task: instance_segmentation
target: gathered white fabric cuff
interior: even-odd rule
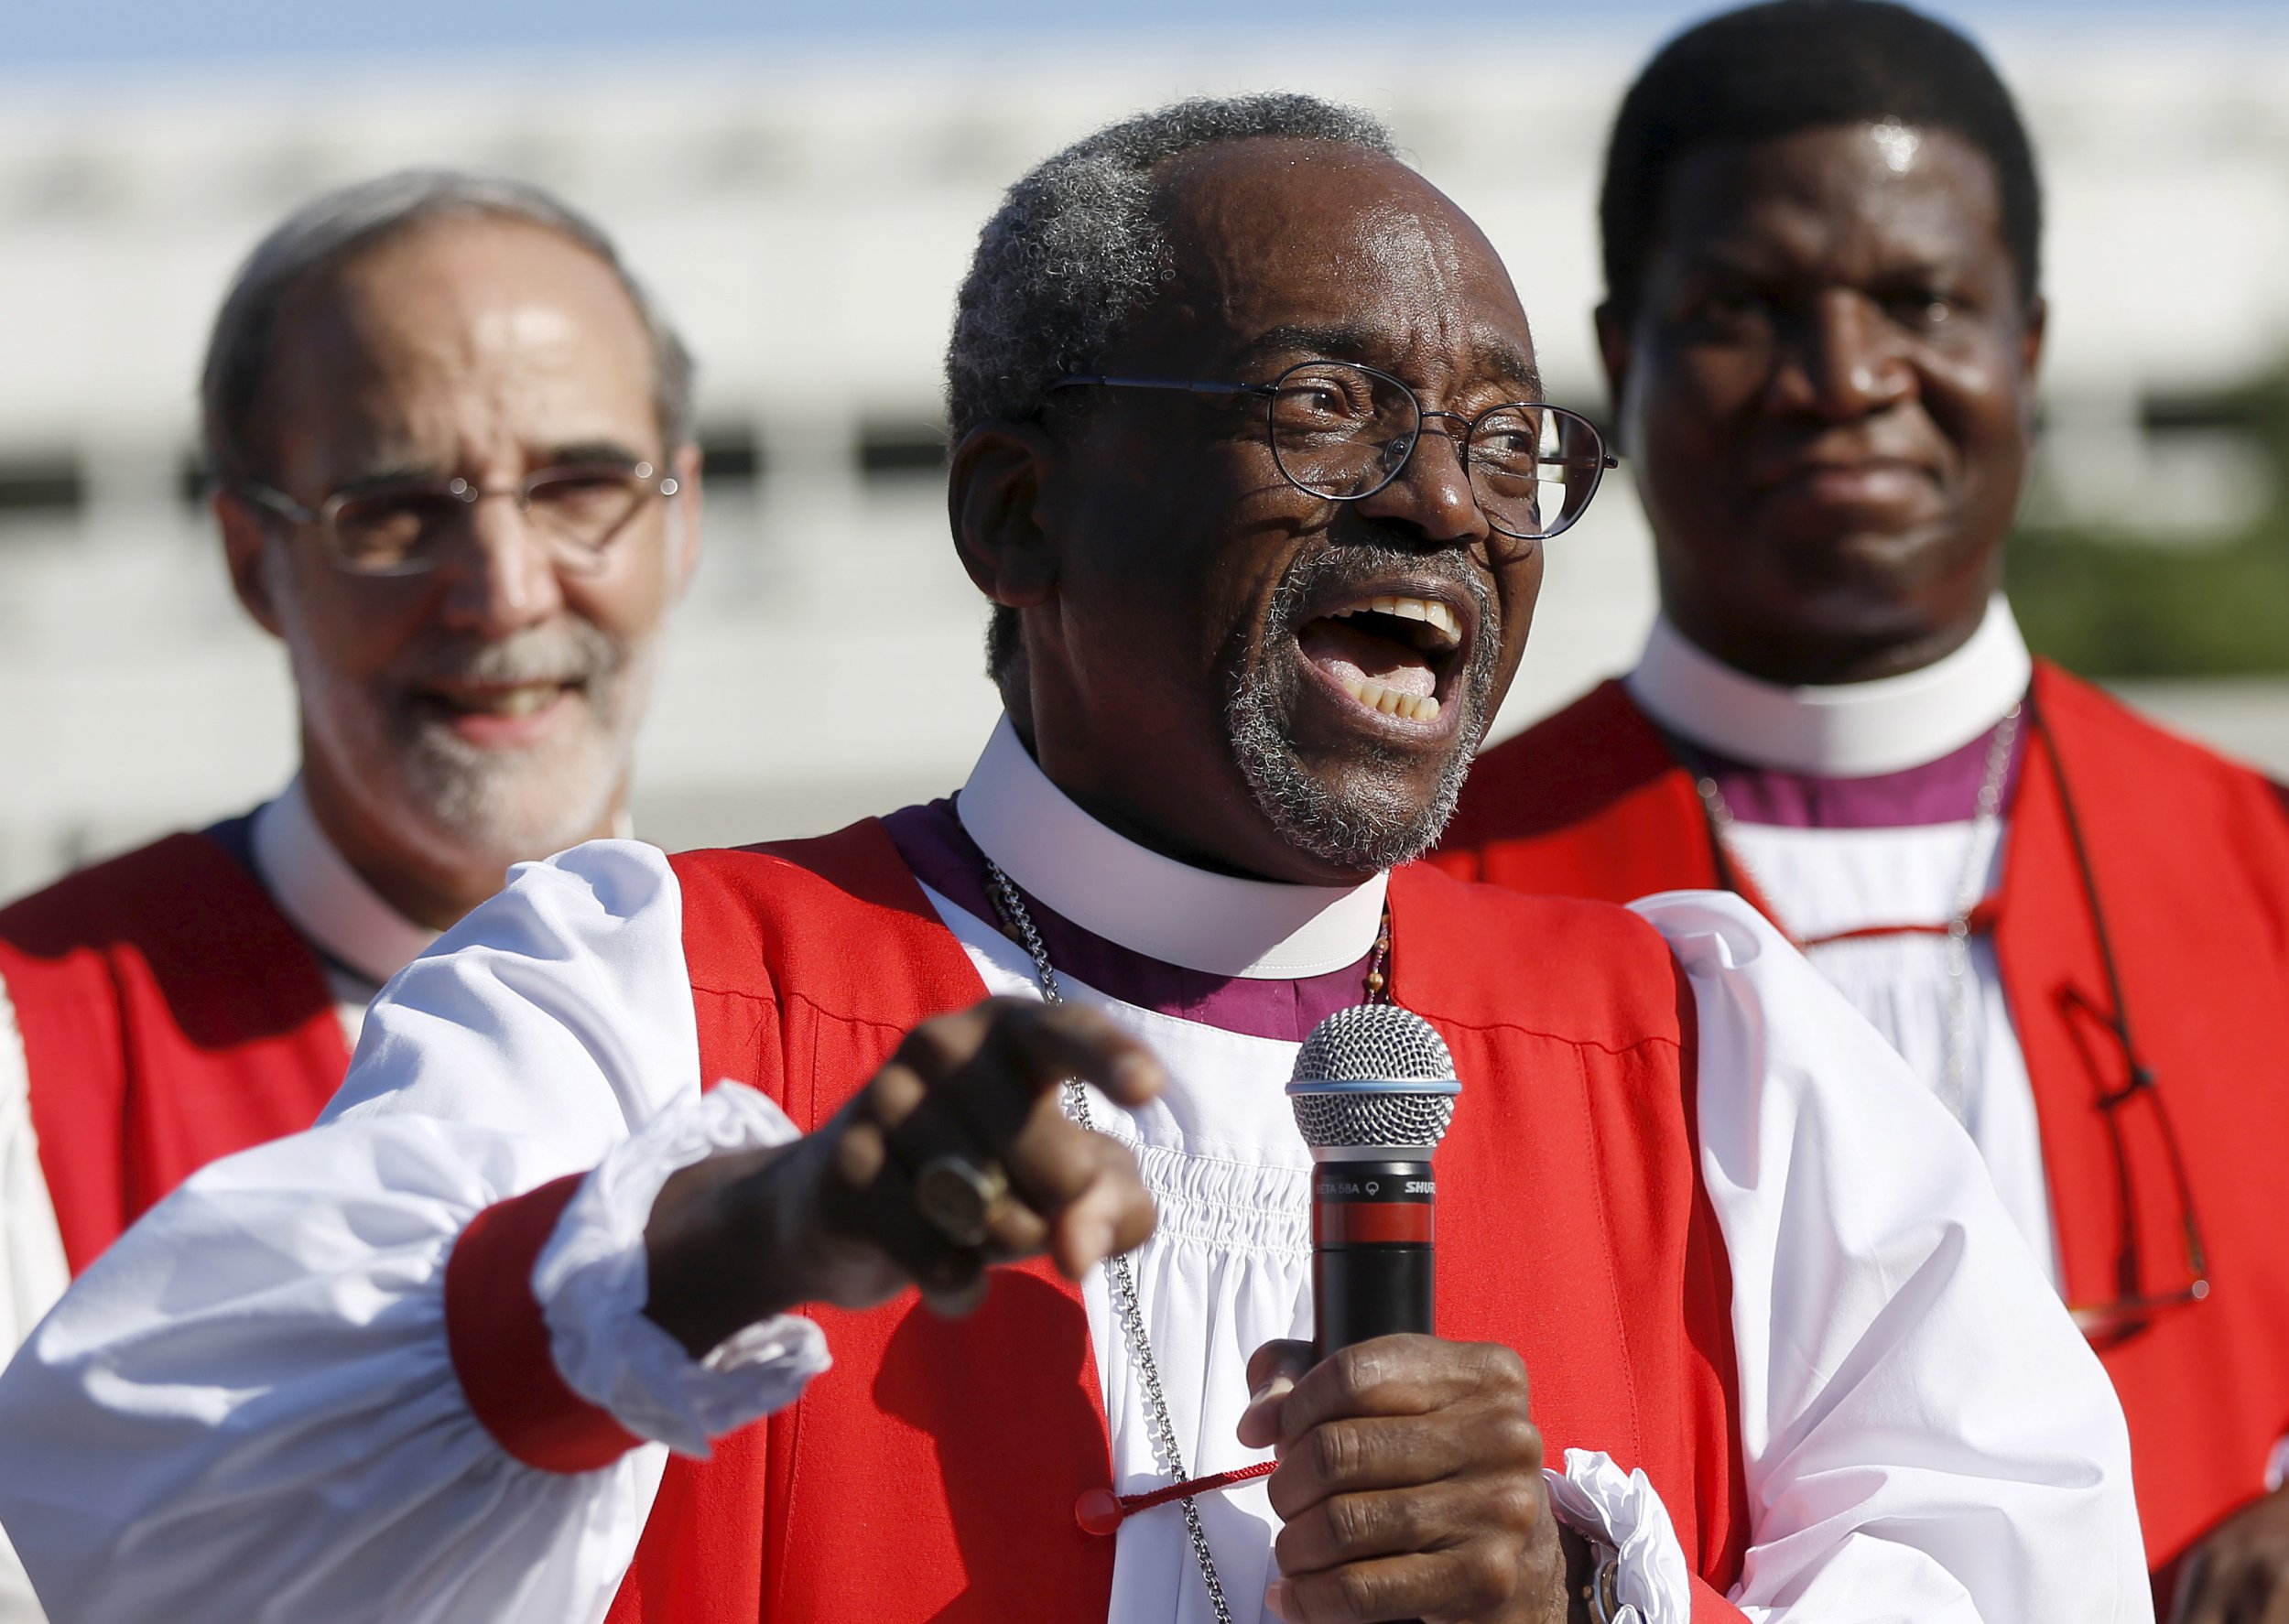
[[[608,1411],[628,1431],[690,1456],[707,1458],[711,1440],[793,1403],[830,1360],[823,1332],[815,1322],[797,1315],[782,1315],[743,1328],[697,1361],[644,1311],[649,1294],[645,1232],[656,1196],[672,1173],[718,1153],[775,1147],[798,1137],[792,1124],[774,1102],[747,1086],[727,1082],[668,1110],[608,1153],[566,1207],[533,1269],[532,1286],[548,1327],[553,1359],[565,1382],[582,1398]]]
[[[1569,1448],[1566,1453],[1564,1471],[1544,1468],[1551,1503],[1560,1521],[1617,1550],[1618,1619],[1633,1624],[1689,1624],[1692,1597],[1689,1569],[1668,1511],[1642,1469],[1624,1474],[1605,1453]]]
[[[2289,1436],[2284,1436],[2275,1445],[2267,1465],[2265,1482],[2268,1492],[2278,1492],[2289,1484]]]

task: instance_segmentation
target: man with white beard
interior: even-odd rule
[[[239,601],[287,649],[299,699],[300,770],[276,798],[243,816],[87,869],[0,912],[0,1358],[13,1350],[67,1283],[144,1210],[208,1160],[308,1126],[342,1081],[370,997],[440,932],[500,887],[508,865],[626,829],[628,772],[665,614],[687,583],[699,548],[699,454],[689,429],[690,364],[684,348],[597,228],[533,188],[450,173],[409,171],[330,193],[289,216],[255,248],[224,298],[201,385],[203,435],[225,555]]]

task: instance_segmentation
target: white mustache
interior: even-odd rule
[[[492,687],[513,687],[532,684],[590,684],[616,675],[626,661],[626,651],[600,630],[583,621],[560,628],[537,628],[498,642],[424,649],[394,676],[403,686],[418,687],[443,683]]]

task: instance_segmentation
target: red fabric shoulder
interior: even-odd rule
[[[1662,936],[1639,916],[1612,903],[1519,893],[1492,885],[1465,882],[1428,864],[1412,864],[1394,872],[1391,882],[1394,930],[1392,970],[1394,997],[1432,1020],[1481,1028],[1504,1027],[1577,1043],[1682,1042],[1679,969]],[[1537,973],[1536,965],[1564,966],[1564,973]]]
[[[831,1019],[909,1027],[926,1014],[974,1003],[984,993],[967,956],[938,918],[879,819],[870,818],[827,836],[744,848],[693,851],[669,859],[682,888],[686,952],[695,992],[754,1000],[798,988],[800,999]]]
[[[0,971],[14,1003],[30,1077],[32,1112],[43,1167],[71,1267],[76,1273],[142,1212],[207,1161],[308,1126],[339,1086],[349,1058],[320,963],[254,877],[212,839],[179,833],[69,877],[0,911]]]
[[[45,968],[92,967],[97,956],[131,957],[147,965],[179,1032],[202,1048],[223,1048],[290,1030],[330,999],[317,958],[251,873],[204,835],[179,833],[71,875],[0,910],[0,942],[8,949],[11,972],[20,963],[33,979]],[[281,959],[298,959],[308,974],[277,981]]]
[[[1676,765],[1665,743],[1619,681],[1610,679],[1517,736],[1480,753],[1441,847],[1473,847],[1493,839],[1531,839],[1595,817]]]
[[[1719,883],[1715,850],[1692,780],[1619,681],[1608,681],[1560,712],[1478,757],[1458,809],[1430,861],[1456,875],[1518,890],[1624,902],[1665,890],[1710,887]]]
[[[2270,918],[2275,941],[2289,948],[2289,802],[2283,788],[2254,769],[2161,726],[2107,693],[2046,661],[2037,661],[2034,691],[2037,710],[2055,737],[2074,782],[2077,807],[2095,800],[2127,807],[2132,817],[2152,830],[2216,829],[2224,839],[2198,852],[2200,861],[2224,861]],[[2104,807],[2092,807],[2085,817],[2105,817]]]

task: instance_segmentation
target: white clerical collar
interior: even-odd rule
[[[1004,716],[996,728],[956,802],[960,820],[973,840],[1025,890],[1070,922],[1140,954],[1207,973],[1265,980],[1297,980],[1335,971],[1357,963],[1372,950],[1380,925],[1387,882],[1382,873],[1355,887],[1321,887],[1248,880],[1194,868],[1139,846],[1099,822],[1063,794],[1039,769]]]
[[[311,810],[298,774],[281,794],[255,815],[251,834],[254,861],[261,881],[284,916],[324,956],[379,985],[428,948],[439,934],[405,918],[370,887],[324,834]]]
[[[1832,686],[1784,687],[1760,680],[1724,665],[1688,641],[1665,616],[1656,619],[1641,661],[1623,681],[1633,698],[1663,728],[1703,746],[1755,765],[1833,777],[1862,777],[1901,771],[1936,760],[1987,733],[2026,692],[2032,677],[2032,659],[2008,605],[2000,595],[1991,599],[1979,628],[1962,646],[1926,667],[1891,677]]]

